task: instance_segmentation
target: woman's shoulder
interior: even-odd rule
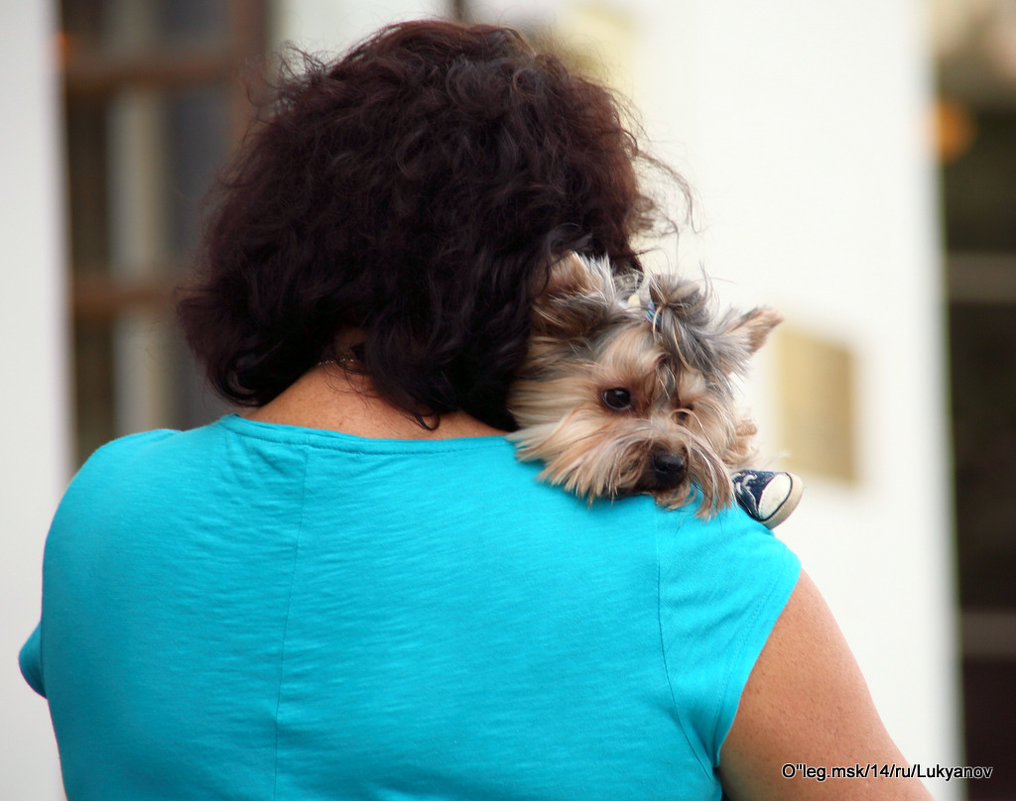
[[[124,435],[108,442],[94,450],[76,472],[69,485],[64,501],[76,495],[133,491],[146,482],[155,482],[165,488],[175,475],[191,472],[199,465],[212,459],[221,449],[224,433],[222,420],[190,430],[156,429]]]
[[[744,686],[774,626],[798,582],[801,564],[795,554],[768,530],[735,505],[708,518],[695,514],[681,515],[670,526],[666,512],[658,514],[660,625],[669,678],[676,697],[681,699],[679,716],[700,757],[703,769],[712,771],[718,765],[720,749],[733,721]]]
[[[74,479],[75,483],[94,475],[123,467],[128,469],[148,451],[180,435],[180,431],[168,429],[156,429],[121,436],[102,445],[90,454],[79,469]]]

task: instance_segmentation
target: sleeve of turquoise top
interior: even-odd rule
[[[87,476],[102,476],[107,457],[127,445],[134,447],[146,442],[156,442],[169,436],[174,432],[161,430],[135,434],[107,444],[93,453],[72,481],[56,512],[57,516],[76,486]],[[41,621],[22,648],[19,655],[19,663],[22,675],[28,684],[39,694],[46,697],[44,682],[42,638],[43,624]],[[43,617],[46,618],[47,596],[50,592],[44,589],[43,607]],[[44,588],[46,569],[44,564]]]
[[[22,648],[19,655],[19,661],[21,672],[26,682],[40,695],[45,696],[42,675],[40,640],[41,636],[41,623],[35,629]]]
[[[660,559],[660,621],[664,652],[678,719],[704,771],[711,773],[719,763],[720,749],[734,719],[740,697],[755,662],[797,582],[801,566],[796,556],[767,530],[735,506],[706,521],[694,516],[662,513],[657,517]]]

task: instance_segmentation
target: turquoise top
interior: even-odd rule
[[[718,799],[715,767],[749,673],[798,578],[799,562],[787,548],[736,507],[705,523],[689,509],[663,511],[646,496],[589,505],[535,480],[537,468],[518,462],[504,437],[428,441],[370,440],[333,432],[259,423],[232,416],[197,430],[148,432],[118,440],[97,451],[75,478],[58,509],[47,541],[41,624],[20,653],[23,676],[49,701],[69,801],[225,799],[428,801]]]

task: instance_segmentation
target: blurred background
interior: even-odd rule
[[[19,678],[15,654],[38,618],[42,542],[57,500],[75,468],[106,440],[141,429],[198,426],[229,410],[205,388],[173,326],[172,301],[198,240],[203,192],[243,134],[278,49],[288,41],[315,52],[338,52],[386,22],[427,15],[508,24],[633,100],[650,150],[685,174],[694,189],[694,224],[677,239],[648,243],[654,268],[708,275],[719,298],[732,304],[776,306],[788,320],[759,358],[744,392],[760,423],[763,454],[804,476],[808,487],[802,506],[779,530],[824,591],[858,657],[883,717],[908,759],[923,766],[993,765],[991,780],[928,781],[936,799],[1016,799],[1016,495],[1012,487],[1016,452],[1016,0],[773,0],[761,4],[689,0],[487,0],[362,2],[329,0],[0,0],[0,92],[5,120],[0,135],[0,232],[4,248],[0,311],[0,358],[5,382],[2,419],[0,605],[0,799],[61,799],[56,753],[44,703]]]

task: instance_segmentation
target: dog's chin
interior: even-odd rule
[[[662,476],[651,464],[640,464],[635,462],[615,463],[610,470],[582,470],[569,459],[549,459],[539,477],[553,485],[559,486],[591,503],[597,498],[616,500],[635,495],[649,495],[662,507],[673,510],[687,506],[699,498],[696,515],[703,519],[710,519],[720,510],[733,504],[733,488],[728,475],[721,464],[707,460],[703,463],[696,461],[679,476],[669,475]]]
[[[650,495],[663,507],[675,509],[698,501],[698,516],[708,518],[733,501],[733,489],[726,466],[716,453],[726,444],[718,437],[707,437],[702,433],[684,430],[661,437],[657,428],[634,421],[608,419],[606,425],[601,411],[582,406],[551,421],[527,420],[528,425],[509,435],[520,460],[543,462],[543,469],[537,478],[552,485],[559,486],[591,503],[597,498],[615,499],[638,494]]]
[[[678,483],[668,482],[660,483],[647,480],[642,491],[653,496],[659,505],[669,509],[676,509],[690,504],[699,496],[699,503],[696,515],[703,519],[710,519],[720,510],[729,507],[734,501],[733,486],[725,467],[717,460],[692,451],[689,467],[682,480]]]

